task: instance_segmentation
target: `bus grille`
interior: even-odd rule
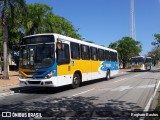
[[[40,81],[28,81],[29,84],[40,84]]]

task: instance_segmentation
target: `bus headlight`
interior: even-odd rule
[[[47,78],[51,78],[55,72],[54,70],[50,72],[44,77]]]
[[[20,72],[19,74],[19,78],[21,79],[25,79],[25,78]]]

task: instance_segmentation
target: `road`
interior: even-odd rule
[[[133,111],[139,111],[150,111],[150,105],[155,94],[158,88],[160,83],[160,79],[159,70],[154,70],[147,72],[130,72],[122,73],[113,78],[109,80],[102,79],[100,80],[96,80],[88,82],[82,84],[82,86],[76,89],[71,89],[71,87],[67,86],[56,88],[40,88],[29,91],[25,91],[20,93],[15,93],[12,95],[4,96],[0,96],[0,111],[15,112],[22,112],[41,113],[43,118],[46,117],[64,117],[81,116],[81,118],[86,117],[108,117],[111,119],[114,117],[129,117]]]

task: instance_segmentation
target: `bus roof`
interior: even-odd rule
[[[34,36],[47,35],[55,35],[56,36],[63,41],[63,40],[77,43],[86,45],[94,47],[103,49],[114,52],[118,52],[116,50],[109,48],[94,44],[95,43],[91,43],[77,39],[73,38],[58,34],[54,33],[45,33],[41,34],[37,34],[26,36],[23,38],[33,37]]]
[[[134,56],[136,57],[131,57],[134,58],[146,58],[143,56]]]

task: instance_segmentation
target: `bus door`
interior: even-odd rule
[[[70,75],[74,73],[71,73],[71,68],[70,55],[69,42],[65,41],[60,43],[57,42],[56,52],[57,60],[57,80],[58,86],[69,84],[73,83],[72,82],[72,75]]]

